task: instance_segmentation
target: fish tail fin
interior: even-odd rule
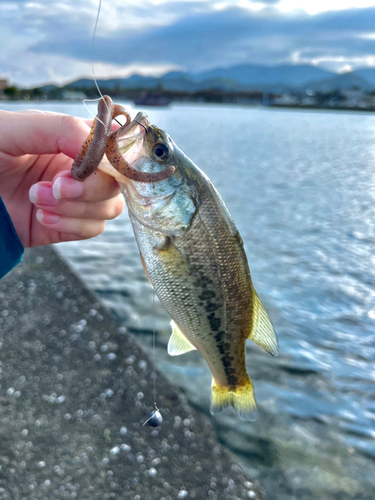
[[[245,382],[241,385],[237,386],[233,389],[227,386],[222,386],[216,383],[215,379],[212,379],[211,413],[211,414],[215,414],[230,406],[231,406],[238,412],[240,419],[253,421],[257,419],[256,404],[253,385],[248,375],[247,374]]]

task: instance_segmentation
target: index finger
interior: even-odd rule
[[[45,112],[28,113],[0,111],[0,151],[6,154],[17,157],[26,154],[55,154],[62,153],[72,158],[75,158],[89,132],[89,127],[83,120],[75,117],[61,114]]]

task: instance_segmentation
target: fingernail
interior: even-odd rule
[[[30,201],[34,204],[45,205],[56,206],[59,202],[54,197],[52,192],[52,188],[50,183],[39,183],[32,186],[29,191],[29,197]]]
[[[54,182],[52,188],[53,195],[56,200],[78,198],[83,195],[84,189],[83,184],[71,178],[63,177],[58,177]]]
[[[55,224],[59,222],[60,218],[60,216],[56,214],[49,213],[39,209],[36,213],[36,217],[38,221],[42,224]]]
[[[36,204],[38,200],[38,195],[39,187],[37,184],[33,184],[29,191],[29,200],[32,202],[30,203]]]

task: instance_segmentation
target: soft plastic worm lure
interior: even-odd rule
[[[105,95],[98,103],[98,113],[96,118],[93,123],[90,133],[74,161],[72,168],[72,174],[73,178],[79,181],[83,181],[95,171],[101,162],[105,154],[113,167],[122,175],[132,180],[140,182],[149,183],[160,181],[171,176],[175,172],[175,168],[171,166],[162,171],[154,173],[138,171],[126,162],[119,148],[118,141],[119,134],[130,124],[131,120],[130,116],[121,105],[115,105],[110,97]],[[121,115],[126,116],[126,123],[117,130],[111,133],[112,120]]]

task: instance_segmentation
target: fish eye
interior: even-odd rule
[[[170,153],[169,149],[165,144],[161,143],[157,143],[153,148],[153,153],[155,157],[159,160],[164,160],[168,159]]]

